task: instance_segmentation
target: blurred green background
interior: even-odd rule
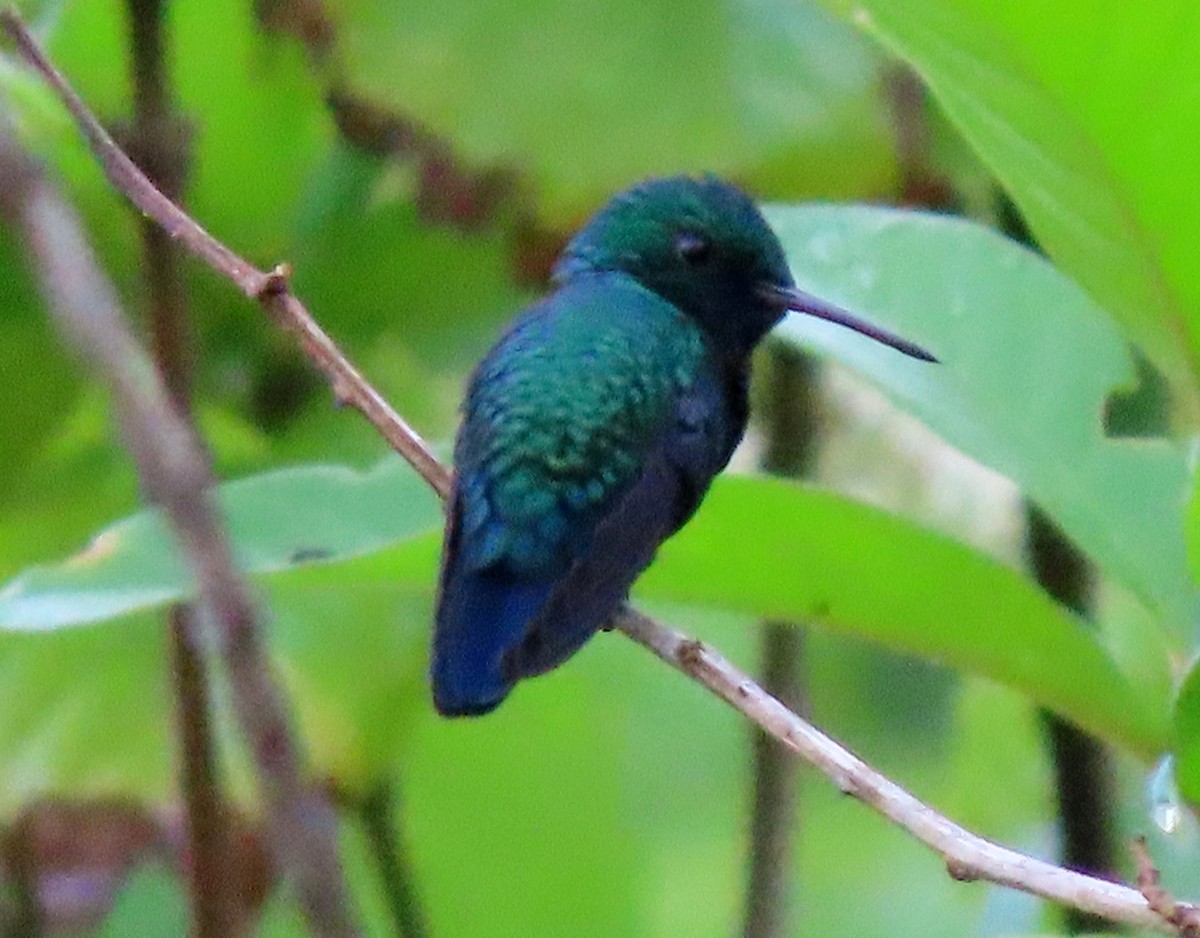
[[[539,293],[562,240],[614,191],[651,174],[716,171],[764,200],[800,283],[932,348],[944,363],[933,370],[814,323],[784,327],[758,363],[755,422],[733,471],[634,591],[647,609],[755,669],[763,616],[804,626],[803,679],[814,722],[941,811],[985,836],[1052,859],[1061,854],[1055,767],[1039,707],[1060,715],[1103,741],[1114,866],[1132,874],[1123,843],[1144,833],[1172,891],[1200,893],[1191,800],[1200,797],[1200,681],[1189,673],[1197,639],[1191,491],[1200,394],[1200,180],[1200,9],[1182,0],[1152,5],[921,0],[912,4],[709,0],[702,3],[334,0],[171,0],[166,24],[173,103],[186,125],[186,206],[205,227],[260,266],[291,262],[296,292],[378,389],[445,454],[468,369],[519,305]],[[741,932],[750,837],[750,731],[744,720],[618,635],[601,634],[564,668],[522,686],[495,716],[459,723],[434,717],[424,677],[440,525],[437,501],[356,414],[334,408],[329,391],[255,306],[197,263],[185,267],[195,351],[195,413],[220,475],[233,542],[265,605],[278,673],[290,692],[314,772],[349,806],[386,788],[430,935],[726,935]],[[164,607],[190,590],[158,521],[138,509],[137,481],[111,427],[105,396],[56,341],[14,231],[0,231],[0,790],[8,908],[35,889],[46,934],[182,935],[187,923]],[[1069,929],[1060,912],[1010,890],[952,882],[938,858],[807,770],[799,783],[790,934],[1033,935]],[[105,182],[51,94],[0,45],[0,121],[42,160],[83,215],[97,255],[134,316],[145,304],[137,220]],[[121,140],[131,115],[129,11],[115,0],[58,0],[19,6],[78,90]],[[820,434],[805,484],[769,481],[756,468],[784,427],[773,391],[789,350],[815,361]],[[1092,589],[1081,609],[1048,595],[1026,568],[1026,504],[1034,504],[1086,558]],[[395,933],[360,811],[345,809],[342,846],[349,881],[369,935]],[[219,686],[215,703],[224,778],[245,822],[244,863],[262,854],[255,791]],[[303,934],[292,900],[262,871],[244,874],[255,934]],[[16,843],[37,859],[22,879]]]

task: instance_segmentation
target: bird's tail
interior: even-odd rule
[[[510,674],[504,664],[505,656],[522,643],[528,624],[545,601],[548,589],[545,584],[515,582],[511,575],[494,569],[475,572],[447,571],[436,616],[431,667],[431,679],[435,708],[444,716],[481,715],[494,709],[506,697],[518,675]]]

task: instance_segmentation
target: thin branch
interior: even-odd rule
[[[170,74],[167,61],[166,0],[127,0],[134,99],[134,120],[126,138],[129,151],[144,173],[167,198],[181,203],[187,169],[188,128],[172,109]],[[187,410],[194,360],[193,339],[184,284],[180,269],[181,253],[159,224],[143,216],[140,227],[143,246],[142,276],[147,288],[148,323],[151,349],[172,397],[181,410]]]
[[[21,938],[42,938],[46,929],[46,914],[39,896],[39,873],[32,826],[27,819],[21,819],[7,830],[0,839],[0,856],[4,860],[0,870],[8,894],[0,909],[0,934],[21,936]]]
[[[743,938],[776,938],[793,933],[789,926],[792,918],[795,844],[799,833],[798,788],[800,765],[776,739],[752,725],[753,779],[749,857]],[[796,712],[802,712],[806,701],[804,673],[805,629],[795,623],[765,621],[760,624],[760,677],[765,687]]]
[[[750,849],[743,938],[779,938],[792,932],[795,846],[800,834],[798,786],[800,766],[791,753],[758,727],[752,727],[753,767],[753,795],[750,834]],[[762,424],[766,442],[761,465],[765,472],[785,477],[795,477],[812,473],[821,437],[821,408],[817,360],[781,343],[770,344]],[[760,680],[764,689],[798,714],[807,715],[807,690],[804,670],[806,631],[802,624],[767,620],[760,624]]]
[[[24,57],[57,92],[96,155],[112,185],[144,213],[216,271],[234,282],[244,295],[261,303],[279,326],[294,335],[305,353],[328,378],[336,399],[357,409],[378,429],[393,448],[407,459],[443,498],[449,493],[451,476],[420,437],[362,376],[288,289],[288,269],[282,265],[269,272],[260,271],[218,241],[167,198],[147,178],[113,140],[66,81],[45,56],[14,9],[0,10],[0,25]]]
[[[712,649],[627,607],[617,614],[613,625],[725,701],[826,775],[842,790],[905,829],[945,858],[949,874],[960,881],[986,880],[1139,927],[1177,934],[1178,929],[1156,914],[1139,891],[1064,869],[982,839],[942,816],[793,713]],[[266,302],[283,295],[288,302],[271,309],[277,320],[304,313],[297,321],[280,324],[299,336],[318,366],[332,379],[339,397],[357,405],[388,441],[405,438],[396,448],[440,494],[449,490],[450,473],[433,458],[419,437],[391,410],[348,362],[332,360],[339,353],[293,297],[287,293],[283,275],[263,275],[249,267],[168,202],[164,217],[173,220],[170,230],[205,258],[228,257],[228,265],[210,260],[215,268],[238,283],[248,295]],[[97,136],[95,121],[37,49],[15,11],[0,12],[0,26],[16,40],[28,59],[61,91],[105,167],[118,163],[127,169],[109,177],[121,192],[140,206],[167,201],[141,175],[105,135]],[[201,583],[211,583],[211,560],[189,537],[184,539],[188,554],[201,562]],[[318,348],[310,349],[305,338],[319,335]],[[379,399],[381,408],[366,408],[362,401]],[[1180,909],[1191,910],[1190,904],[1178,904]]]
[[[1144,838],[1139,838],[1130,845],[1137,865],[1137,883],[1139,890],[1155,914],[1161,917],[1164,922],[1176,929],[1183,938],[1200,938],[1200,911],[1193,905],[1177,903],[1170,894],[1161,885],[1159,872],[1152,861]]]
[[[1116,777],[1109,750],[1102,741],[1043,707],[1039,711],[1052,767],[1061,841],[1060,860],[1065,866],[1105,878],[1117,878],[1116,804]],[[1095,621],[1095,582],[1098,574],[1090,560],[1036,503],[1024,500],[1026,560],[1038,583],[1054,600],[1079,615],[1085,621]],[[1038,253],[1043,253],[1012,199],[999,190],[996,197],[1000,228],[1006,235]],[[1114,930],[1112,923],[1068,909],[1063,922],[1069,934],[1095,933]]]
[[[203,651],[193,646],[190,637],[200,635],[201,625],[196,621],[202,612],[195,604],[173,605],[166,614],[172,688],[176,703],[180,785],[185,812],[188,860],[186,872],[192,912],[194,938],[230,938],[244,931],[239,908],[229,826],[229,814],[221,785],[210,716],[209,689],[204,670]]]
[[[852,796],[900,826],[944,857],[951,877],[964,882],[985,880],[1036,895],[1054,902],[1145,928],[1172,931],[1149,907],[1144,897],[1136,890],[1058,867],[983,839],[942,816],[779,703],[714,650],[628,608],[620,614],[617,624],[623,631],[671,665],[709,689],[829,777],[840,790]]]
[[[179,787],[184,809],[188,861],[185,874],[189,889],[193,938],[231,938],[242,932],[232,867],[227,804],[222,787],[212,725],[209,690],[202,652],[189,639],[200,634],[199,609],[193,604],[177,604],[166,612],[171,684],[175,705]],[[166,0],[127,0],[134,96],[134,120],[127,141],[139,165],[168,198],[181,200],[186,173],[187,132],[173,112],[167,49]],[[152,356],[181,417],[190,423],[190,394],[194,355],[186,292],[181,271],[182,256],[178,246],[155,221],[141,217],[142,277],[147,293],[146,311]]]
[[[0,209],[22,233],[50,311],[67,340],[108,384],[127,447],[135,459],[143,492],[164,511],[195,578],[197,591],[205,613],[192,621],[205,624],[205,633],[191,636],[194,646],[223,657],[237,716],[255,762],[264,792],[277,859],[286,871],[315,932],[328,938],[356,935],[343,887],[336,846],[336,818],[323,796],[303,782],[285,700],[271,676],[269,660],[260,638],[258,617],[247,587],[237,572],[212,499],[213,478],[196,437],[171,402],[157,370],[129,331],[111,284],[100,273],[72,210],[42,178],[38,168],[0,133]]]
[[[364,798],[354,802],[354,807],[370,846],[398,938],[427,938],[429,932],[414,886],[415,879],[395,808],[394,790],[392,785],[385,783],[378,786]]]

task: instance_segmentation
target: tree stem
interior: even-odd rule
[[[1046,710],[1040,712],[1053,768],[1064,866],[1116,881],[1117,847],[1114,836],[1116,811],[1113,770],[1109,754],[1100,741]],[[1094,571],[1089,561],[1042,510],[1031,503],[1026,503],[1027,556],[1037,581],[1055,600],[1086,619],[1094,614]],[[999,224],[1007,235],[1040,253],[1040,247],[1012,200],[1004,192],[998,195]],[[1111,921],[1069,907],[1063,918],[1070,934],[1114,930]]]
[[[744,938],[778,938],[790,932],[794,848],[798,832],[797,786],[800,766],[783,747],[761,730],[752,730],[753,764],[753,791],[749,864],[745,909]],[[784,345],[771,345],[765,409],[766,449],[763,460],[764,471],[791,477],[809,473],[815,460],[819,433],[818,366],[813,359]],[[801,715],[808,710],[803,672],[804,629],[798,624],[766,621],[760,627],[761,665],[760,679],[764,689]]]
[[[756,728],[752,733],[754,771],[750,861],[745,913],[744,938],[777,938],[790,933],[794,847],[799,832],[797,794],[800,764],[777,740]],[[803,674],[804,631],[797,625],[767,621],[761,625],[761,682],[766,690],[797,713],[806,711]]]
[[[1102,743],[1068,722],[1045,710],[1041,712],[1054,774],[1063,866],[1117,881],[1117,847],[1115,840],[1115,797],[1111,759]],[[1028,552],[1038,582],[1059,602],[1083,616],[1091,613],[1093,573],[1089,562],[1043,512],[1032,505],[1027,505]],[[1064,917],[1068,932],[1083,933],[1113,930],[1113,924],[1102,917],[1067,908]]]
[[[221,788],[211,724],[209,696],[202,659],[188,637],[200,633],[194,622],[195,607],[180,604],[167,611],[167,629],[179,748],[179,782],[186,815],[189,890],[194,938],[225,938],[241,931],[228,826],[228,814]],[[146,174],[169,198],[181,203],[186,170],[186,134],[172,114],[170,72],[168,66],[165,0],[127,0],[134,100],[134,121],[129,137],[131,153]],[[147,294],[147,320],[153,358],[173,402],[185,419],[189,414],[193,365],[193,345],[179,250],[158,224],[143,216],[138,218],[143,248],[142,274]]]
[[[376,787],[358,806],[358,815],[369,843],[387,899],[396,933],[399,938],[426,938],[429,934],[422,909],[415,890],[414,875],[398,822],[393,787],[386,783]]]

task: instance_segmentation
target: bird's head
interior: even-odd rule
[[[587,272],[612,271],[628,274],[642,285],[678,307],[700,325],[719,349],[733,356],[744,356],[790,309],[838,322],[920,359],[935,360],[928,353],[796,288],[781,244],[753,202],[743,192],[712,176],[697,177],[678,176],[644,182],[612,198],[569,242],[555,268],[555,280],[560,282]]]

